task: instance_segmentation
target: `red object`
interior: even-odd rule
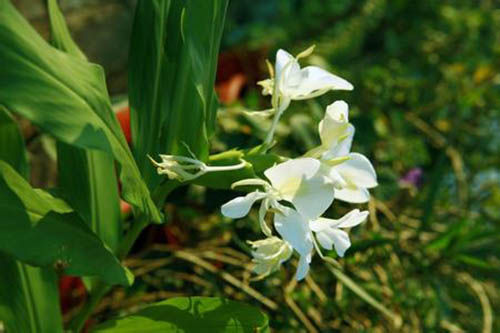
[[[77,306],[87,297],[87,293],[84,285],[80,277],[66,276],[62,276],[59,281],[60,304],[63,315],[76,306]]]
[[[241,73],[237,73],[231,77],[227,80],[216,85],[216,90],[219,98],[222,103],[229,104],[236,101],[240,97],[241,91],[247,81],[247,79],[245,75]]]
[[[117,112],[116,111],[116,116],[118,119],[119,123],[128,143],[130,144],[131,142],[131,137],[130,116],[130,110],[128,106],[121,109]]]

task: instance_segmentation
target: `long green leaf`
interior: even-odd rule
[[[24,141],[17,124],[7,110],[6,110],[0,106],[0,158],[8,163],[27,179],[29,172],[28,164],[26,158],[26,153],[24,145]]]
[[[0,265],[2,268],[2,273],[0,277],[0,321],[3,321],[7,331],[13,333],[37,332],[46,333],[53,333],[62,332],[63,325],[59,305],[59,299],[57,279],[56,273],[52,270],[44,269],[30,266],[19,262],[10,257],[0,253]]]
[[[111,154],[117,159],[121,167],[120,178],[122,182],[124,199],[155,222],[161,222],[161,215],[151,199],[148,189],[141,176],[111,108],[102,68],[57,50],[45,42],[7,0],[0,0],[0,104],[10,111],[19,113],[59,140],[81,148],[102,150]]]
[[[205,160],[208,156],[208,140],[214,130],[217,105],[214,86],[217,57],[228,0],[193,1],[143,0],[138,2],[134,24],[130,52],[129,93],[131,108],[131,126],[135,156],[139,166],[150,188],[156,187],[160,180],[146,155],[155,156],[160,153],[179,154],[187,154],[186,146],[201,159]]]
[[[66,199],[103,242],[113,250],[117,250],[122,230],[122,223],[120,213],[118,186],[115,174],[114,161],[110,155],[99,151],[81,149],[59,142],[57,144],[59,186]],[[47,6],[50,20],[51,34],[51,43],[57,48],[85,61],[85,56],[73,40],[56,0],[48,0]]]
[[[86,276],[97,276],[103,279],[107,284],[116,284],[129,285],[132,281],[131,273],[125,268],[102,242],[64,201],[54,198],[46,192],[34,189],[5,162],[0,161],[0,210],[2,217],[0,225],[0,250],[22,261],[35,266],[44,267],[52,267],[69,275]]]
[[[97,327],[95,332],[108,332],[112,333],[131,332],[222,332],[240,333],[269,332],[268,317],[257,308],[243,303],[220,298],[198,297],[180,297],[153,304],[133,315],[120,319],[109,321]]]
[[[0,253],[0,265],[1,269],[0,280],[0,318],[8,332],[20,333],[27,332],[56,332],[62,332],[62,320],[59,308],[59,301],[57,277],[53,269],[35,268],[15,260],[11,257]],[[9,164],[20,172],[26,179],[29,175],[23,138],[19,129],[13,118],[4,109],[0,108],[0,159]],[[0,213],[3,217],[3,212]]]

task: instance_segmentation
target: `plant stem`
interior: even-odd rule
[[[125,236],[121,242],[119,247],[117,251],[117,256],[119,260],[123,260],[128,254],[136,240],[142,231],[149,223],[148,219],[141,217],[137,221],[133,223],[130,229]]]
[[[111,287],[101,281],[100,281],[92,291],[88,299],[80,311],[71,321],[68,326],[71,331],[76,333],[80,332],[83,326],[104,295],[108,292]],[[134,243],[142,231],[149,223],[147,218],[142,217],[135,222],[125,236],[118,249],[116,254],[119,260],[123,260],[127,255],[131,249]]]
[[[110,288],[111,287],[101,282],[96,285],[96,286],[90,295],[88,300],[85,303],[83,307],[80,311],[70,322],[68,326],[71,332],[80,332],[88,318],[91,314],[103,296],[107,293]]]

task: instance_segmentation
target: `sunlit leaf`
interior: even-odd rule
[[[96,332],[217,332],[240,333],[269,332],[268,320],[267,316],[255,307],[243,303],[220,298],[198,297],[179,297],[151,305],[133,315],[107,322],[97,327]]]
[[[124,199],[155,221],[161,222],[160,214],[150,197],[149,192],[141,176],[111,108],[102,68],[55,49],[45,42],[7,0],[0,0],[0,75],[0,102],[7,110],[21,114],[45,131],[51,134],[60,140],[76,147],[101,150],[111,154],[117,159],[121,167],[120,178],[122,182]]]

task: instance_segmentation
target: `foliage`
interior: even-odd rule
[[[269,326],[279,331],[473,331],[494,332],[500,328],[499,302],[500,164],[500,68],[499,59],[500,17],[495,1],[411,1],[237,0],[230,2],[223,32],[225,1],[163,1],[138,1],[130,52],[129,89],[133,143],[130,149],[113,114],[101,67],[88,62],[71,37],[55,0],[48,0],[51,36],[49,45],[36,33],[7,0],[0,0],[0,140],[2,215],[8,210],[18,223],[2,218],[0,297],[0,318],[9,332],[57,332],[63,328],[57,305],[57,274],[71,273],[83,276],[90,295],[79,314],[70,313],[66,328],[79,330],[91,312],[102,329],[153,326],[150,319],[172,316],[172,308],[183,309],[172,321],[154,321],[163,330],[174,322],[201,315],[187,304],[193,299],[217,308],[225,325],[233,319],[223,304],[238,305],[219,298],[174,298],[180,296],[222,296],[258,306],[269,315]],[[332,98],[347,100],[351,107],[350,120],[357,128],[355,149],[374,161],[379,183],[369,204],[370,220],[363,230],[353,230],[353,243],[338,268],[313,262],[310,275],[300,284],[293,279],[293,269],[281,269],[265,280],[253,281],[250,272],[250,247],[242,240],[260,238],[258,214],[253,210],[247,218],[233,222],[220,216],[219,206],[235,196],[228,190],[234,181],[259,175],[283,156],[300,156],[320,143],[316,128]],[[350,93],[336,92],[319,100],[293,105],[275,131],[281,144],[266,155],[259,155],[254,148],[264,140],[270,124],[268,120],[240,112],[243,106],[261,110],[269,107],[267,100],[261,99],[253,83],[268,76],[262,60],[268,56],[273,62],[277,47],[299,52],[315,43],[315,54],[304,61],[333,71],[352,82],[356,89]],[[34,189],[25,179],[30,179],[25,149],[15,121],[21,115],[57,140],[59,184],[57,189]],[[186,188],[158,176],[148,158],[161,153],[188,155],[190,150],[210,166],[234,165],[242,158],[249,163],[244,169],[203,175]],[[217,120],[213,86],[219,41],[225,54],[235,54],[240,63],[235,74],[243,74],[247,82],[240,100],[219,109]],[[260,327],[267,327],[267,317],[260,311],[238,302]],[[122,219],[118,212],[119,196],[133,205],[133,215]],[[348,211],[346,206],[337,200],[328,214],[333,217]],[[133,287],[113,287],[104,282],[128,284],[128,269],[136,276]],[[136,243],[139,233],[152,221],[169,223],[165,226],[149,226]],[[69,228],[72,238],[59,237],[60,228]],[[51,244],[64,245],[64,254],[55,250],[50,254]],[[219,71],[231,71],[233,67],[221,65]],[[120,178],[114,178],[116,160]],[[134,243],[134,256],[126,258]],[[333,250],[326,256],[338,259]]]

